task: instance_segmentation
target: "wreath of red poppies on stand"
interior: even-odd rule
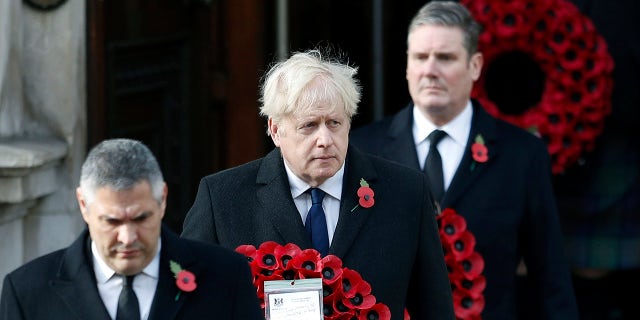
[[[479,50],[483,53],[485,64],[483,72],[473,88],[472,97],[476,98],[490,114],[533,132],[545,141],[552,159],[552,170],[554,174],[560,173],[578,160],[583,152],[593,150],[596,138],[603,130],[605,117],[611,112],[612,74],[614,63],[608,51],[604,38],[598,34],[591,20],[580,12],[577,7],[567,0],[460,0],[483,27],[479,42]]]
[[[482,273],[484,266],[484,261],[481,255],[474,250],[476,242],[475,238],[471,232],[466,228],[466,220],[453,209],[446,207],[437,217],[440,238],[443,247],[445,260],[451,285],[456,319],[472,320],[481,319],[480,314],[484,308],[485,302],[483,292],[486,285],[486,280]]]
[[[339,257],[332,255],[322,257],[316,249],[301,250],[297,245],[290,243],[283,246],[270,240],[261,244],[257,249],[252,245],[242,245],[237,247],[235,251],[241,253],[247,257],[253,277],[253,283],[255,287],[263,309],[265,308],[264,299],[264,280],[289,280],[311,278],[322,278],[323,288],[324,320],[355,319],[390,320],[390,310],[385,304],[377,303],[370,284],[362,278],[358,272],[342,266],[342,262]]]

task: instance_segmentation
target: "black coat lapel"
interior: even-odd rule
[[[357,235],[371,213],[367,210],[375,210],[375,207],[366,209],[358,206],[358,200],[357,191],[360,186],[360,179],[365,179],[370,185],[374,186],[378,179],[377,173],[370,161],[359,151],[355,148],[350,146],[348,152],[346,163],[341,199],[339,218],[329,252],[340,257],[344,257],[356,239]]]
[[[268,154],[263,160],[257,173],[256,182],[257,196],[260,203],[260,214],[267,215],[263,221],[271,224],[282,240],[281,244],[294,243],[301,247],[308,248],[313,247],[307,235],[300,215],[291,195],[291,191],[283,161],[279,148],[276,148]]]
[[[65,302],[65,306],[69,308],[79,319],[110,319],[109,315],[99,294],[94,273],[91,252],[88,247],[89,231],[85,229],[79,237],[67,248],[62,257],[60,266],[58,270],[49,270],[52,272],[57,272],[56,278],[50,283],[51,288]]]
[[[191,293],[181,292],[176,285],[176,280],[174,275],[170,268],[170,261],[172,260],[179,264],[184,269],[186,269],[193,273],[197,280],[202,271],[201,266],[197,264],[189,248],[182,244],[175,235],[170,232],[169,233],[164,225],[161,233],[162,241],[162,246],[160,256],[159,276],[157,288],[154,296],[149,316],[149,320],[162,319],[175,319],[179,311],[188,300]]]
[[[470,133],[468,138],[466,150],[453,178],[451,183],[444,196],[442,203],[442,209],[449,207],[453,207],[455,203],[484,171],[499,154],[499,150],[497,142],[498,136],[495,119],[488,114],[477,102],[472,100],[473,104],[473,115]],[[478,133],[482,135],[488,150],[489,160],[484,163],[475,162],[472,157],[471,148]]]
[[[394,116],[388,130],[387,134],[383,143],[381,155],[384,158],[391,159],[405,166],[416,169],[421,170],[412,132],[413,120],[413,104],[409,104]]]

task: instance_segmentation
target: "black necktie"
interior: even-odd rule
[[[434,198],[437,202],[441,202],[444,192],[444,180],[443,175],[442,160],[437,147],[438,143],[447,135],[444,131],[435,129],[427,138],[430,142],[430,146],[429,149],[423,170],[428,176]]]
[[[119,296],[116,316],[116,320],[140,320],[140,312],[139,307],[138,300],[132,286],[134,277],[134,275],[130,276],[123,276],[123,286]]]
[[[325,192],[317,188],[311,188],[309,190],[311,194],[312,204],[307,216],[305,224],[305,228],[311,239],[313,247],[320,252],[323,257],[328,253],[329,245],[328,234],[326,220],[324,211],[322,207],[322,202]]]

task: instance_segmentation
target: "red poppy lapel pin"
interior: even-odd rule
[[[182,291],[187,292],[193,292],[197,287],[195,275],[191,272],[187,270],[182,268],[176,261],[170,260],[170,268],[173,273],[176,280],[176,285],[181,291],[179,291],[175,298],[175,302],[178,300]]]
[[[352,212],[358,208],[358,206],[362,206],[364,208],[369,208],[373,206],[375,202],[374,197],[374,191],[369,186],[366,180],[362,178],[360,180],[360,186],[358,190],[357,189],[357,194],[359,198],[359,204],[354,207],[351,211]]]
[[[471,145],[472,156],[474,161],[471,165],[470,171],[472,171],[475,169],[476,163],[484,163],[488,161],[488,150],[485,144],[485,142],[481,134],[478,134],[475,139],[475,142]]]

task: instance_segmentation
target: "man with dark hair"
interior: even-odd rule
[[[424,172],[430,181],[435,199],[441,209],[451,208],[466,219],[467,227],[476,237],[476,250],[484,259],[484,274],[486,278],[485,305],[482,317],[486,319],[517,319],[516,269],[524,258],[532,285],[533,309],[528,311],[539,315],[538,319],[578,319],[577,311],[569,270],[562,246],[563,242],[551,180],[550,159],[543,141],[522,129],[492,117],[470,96],[473,85],[480,75],[483,64],[483,55],[478,50],[479,26],[464,6],[454,1],[432,1],[421,8],[411,21],[408,32],[406,77],[412,102],[396,114],[377,123],[353,130],[350,137],[353,144],[368,152]]]
[[[221,247],[180,238],[162,225],[168,191],[158,164],[150,150],[142,142],[126,139],[105,140],[91,150],[82,167],[77,196],[82,216],[88,227],[70,246],[34,260],[5,276],[0,304],[0,320],[37,319],[198,319],[210,318],[236,320],[263,319],[246,261],[241,255]]]

